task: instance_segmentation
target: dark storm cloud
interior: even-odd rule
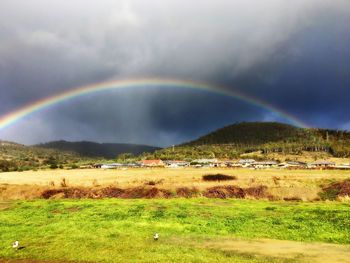
[[[2,40],[0,46],[0,110],[3,114],[34,101],[81,85],[103,81],[111,78],[166,77],[195,80],[225,87],[259,98],[298,117],[311,125],[335,128],[349,128],[347,100],[349,96],[349,56],[350,52],[348,28],[350,13],[349,1],[310,0],[283,2],[275,0],[261,1],[200,1],[168,1],[50,1],[0,1],[0,35]],[[66,102],[37,113],[0,132],[0,138],[29,143],[58,139],[132,142],[158,145],[163,146],[188,140],[234,121],[283,120],[277,115],[236,100],[210,94],[190,91],[152,89],[152,90],[135,89],[100,93]]]
[[[290,44],[284,48],[290,52],[282,52],[286,57],[277,59],[277,64],[270,68],[265,65],[274,63],[263,63],[259,66],[265,66],[264,69],[257,67],[251,72],[246,72],[242,77],[235,80],[242,81],[244,87],[250,86],[248,93],[255,94],[264,88],[264,93],[260,96],[266,100],[272,101],[275,106],[281,108],[315,127],[345,128],[343,124],[349,121],[349,117],[350,80],[347,75],[350,71],[350,48],[346,43],[350,43],[350,36],[348,28],[350,17],[334,17],[335,13],[324,16],[324,20],[312,26],[310,30],[299,32],[299,35],[294,36]],[[259,87],[256,83],[260,83]]]

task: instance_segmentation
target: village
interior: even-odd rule
[[[154,167],[161,168],[183,168],[187,167],[198,168],[236,168],[259,169],[321,169],[344,170],[350,170],[350,163],[345,163],[341,165],[332,162],[326,161],[319,161],[311,163],[302,162],[298,161],[287,161],[283,162],[271,161],[257,161],[253,159],[228,160],[212,159],[196,159],[190,162],[182,160],[169,160],[165,161],[158,159],[153,160],[143,160],[135,162],[129,163],[98,163],[93,165],[92,168],[111,169],[115,169],[122,168],[120,169],[133,168],[150,168]]]

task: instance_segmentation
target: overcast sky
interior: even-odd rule
[[[268,103],[284,111],[312,127],[325,127],[335,129],[350,129],[350,0],[295,0],[291,1],[273,0],[212,1],[176,0],[122,1],[110,0],[91,1],[85,0],[59,1],[47,0],[35,1],[0,0],[0,116],[41,99],[83,85],[101,82],[111,79],[132,79],[144,77],[171,78],[198,81],[240,92]],[[238,121],[287,121],[276,114],[234,99],[205,92],[163,88],[149,89],[132,89],[108,91],[70,100],[35,113],[0,131],[0,139],[29,144],[61,139],[73,141],[86,140],[101,142],[119,142],[166,146],[191,140],[210,131]]]

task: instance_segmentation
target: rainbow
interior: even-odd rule
[[[263,109],[275,113],[290,123],[299,127],[308,127],[307,125],[289,114],[265,102],[261,101],[256,98],[250,97],[236,91],[228,90],[218,87],[196,82],[170,79],[150,78],[142,78],[144,79],[120,80],[116,80],[78,87],[74,89],[51,96],[37,101],[19,109],[11,112],[1,117],[0,118],[0,131],[24,118],[29,115],[42,110],[52,105],[78,97],[89,94],[116,89],[141,88],[149,88],[153,87],[166,88],[182,88],[191,90],[206,91],[215,94],[233,98]]]

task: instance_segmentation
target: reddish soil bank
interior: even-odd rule
[[[345,181],[341,182],[333,183],[329,185],[323,187],[323,190],[327,191],[328,190],[333,190],[336,192],[337,196],[350,196],[350,181]]]
[[[51,199],[95,199],[110,198],[133,199],[142,198],[147,199],[156,198],[160,199],[179,198],[193,198],[197,197],[218,198],[224,199],[229,198],[243,198],[255,199],[295,201],[306,200],[301,198],[304,193],[300,193],[290,194],[290,190],[295,192],[295,188],[289,188],[285,189],[280,193],[274,188],[270,188],[266,186],[262,185],[244,188],[237,185],[223,185],[215,186],[202,190],[195,187],[180,187],[173,189],[161,189],[151,184],[128,188],[120,188],[112,186],[106,187],[55,187],[31,185],[1,185],[0,190],[0,201],[36,199],[40,198]],[[306,199],[309,201],[324,199],[337,200],[342,198],[348,200],[350,195],[350,181],[344,181],[323,186],[319,193],[315,192],[313,197]]]
[[[252,187],[248,188],[242,188],[237,186],[233,186],[227,185],[229,186],[218,186],[212,187],[207,189],[203,196],[205,196],[209,198],[219,198],[223,199],[228,198],[244,198],[248,196],[252,197],[256,199],[260,199],[264,198],[273,199],[273,197],[268,194],[267,191],[268,188],[265,186]]]
[[[124,189],[111,187],[97,189],[85,188],[70,188],[50,189],[43,191],[41,197],[47,199],[61,199],[68,198],[75,199],[90,198],[94,199],[109,198],[120,198],[124,199],[135,198],[143,198],[147,199],[152,198],[172,198],[179,197],[190,198],[202,195],[209,198],[219,198],[223,199],[228,198],[244,198],[248,196],[258,199],[265,198],[274,198],[266,193],[267,188],[266,186],[262,186],[247,188],[243,188],[236,186],[219,186],[208,188],[206,191],[202,192],[195,188],[190,188],[184,187],[171,191],[154,187],[146,187],[142,186],[142,187]]]

